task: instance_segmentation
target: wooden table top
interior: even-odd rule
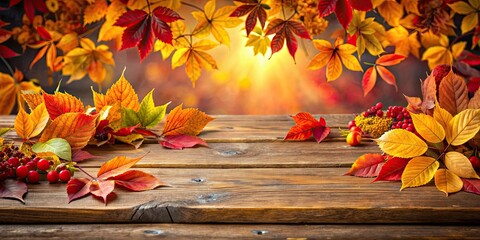
[[[476,238],[480,236],[480,196],[463,192],[456,193],[447,197],[432,184],[418,188],[411,188],[399,191],[401,182],[383,182],[371,183],[373,179],[344,176],[355,159],[365,153],[380,152],[375,143],[367,141],[361,147],[349,147],[340,135],[338,128],[344,128],[353,115],[322,115],[333,131],[326,140],[318,145],[315,141],[297,142],[284,142],[283,138],[294,123],[289,116],[270,116],[220,115],[207,126],[200,137],[208,142],[210,148],[202,147],[179,150],[169,150],[156,143],[145,143],[138,149],[122,144],[86,148],[91,153],[106,158],[89,160],[79,164],[89,172],[96,173],[104,160],[121,155],[132,157],[145,156],[135,167],[151,174],[171,186],[143,192],[131,192],[121,189],[115,189],[115,197],[105,205],[102,201],[89,196],[69,203],[64,184],[48,184],[45,180],[38,184],[31,184],[24,205],[18,201],[0,199],[0,224],[2,239],[37,236],[41,238],[62,237],[95,238],[101,236],[109,238],[129,237],[165,236],[175,238],[277,238],[338,238],[347,239],[370,238]],[[0,116],[0,127],[13,127],[14,116]],[[13,131],[5,137],[18,140]],[[83,173],[77,172],[74,177],[82,177]]]

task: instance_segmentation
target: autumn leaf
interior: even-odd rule
[[[470,100],[468,104],[468,108],[471,109],[480,109],[480,90],[476,89],[478,90],[474,93],[474,95]]]
[[[19,108],[24,108],[24,100],[22,96],[22,91],[29,91],[34,93],[38,93],[41,91],[41,87],[34,81],[25,81],[23,78],[23,74],[17,70],[15,72],[15,76],[13,76],[0,72],[0,115],[5,115],[10,114],[14,107],[16,102]]]
[[[212,56],[205,52],[205,50],[209,50],[213,48],[218,45],[212,41],[203,39],[199,41],[188,47],[182,47],[177,50],[172,57],[172,69],[174,69],[185,64],[185,71],[192,83],[193,87],[195,87],[195,83],[201,75],[201,69],[204,68],[208,70],[218,69],[217,64],[215,60]]]
[[[199,145],[203,146],[208,147],[207,143],[200,138],[195,136],[185,135],[172,135],[164,137],[162,140],[159,141],[161,145],[167,148],[179,150],[181,150],[184,148],[190,148]]]
[[[321,68],[327,64],[326,77],[327,75],[327,81],[332,81],[337,79],[341,75],[342,71],[342,64],[348,69],[355,71],[363,71],[360,64],[356,58],[352,54],[356,51],[356,47],[350,44],[344,44],[342,38],[338,38],[335,42],[333,48],[331,43],[325,40],[313,40],[314,45],[320,52],[313,58],[308,66],[308,68],[313,70]]]
[[[440,45],[427,48],[424,52],[422,56],[422,60],[427,60],[429,68],[432,69],[438,65],[445,64],[452,64],[454,59],[457,59],[465,48],[466,42],[463,41],[453,44],[450,48],[448,39],[445,35],[441,35],[439,42]]]
[[[46,59],[46,64],[50,71],[55,72],[61,69],[62,67],[61,61],[63,57],[57,57],[57,51],[55,43],[61,39],[61,35],[56,32],[50,31],[39,25],[36,29],[39,35],[43,40],[33,43],[28,46],[34,49],[40,49],[35,57],[32,61],[30,65],[30,69],[44,56],[46,56],[45,61]]]
[[[257,18],[261,25],[261,29],[265,28],[265,23],[267,19],[267,14],[265,10],[270,10],[269,6],[265,4],[262,4],[262,1],[254,0],[241,0],[238,2],[242,2],[246,4],[237,7],[230,15],[230,17],[240,17],[248,14],[245,23],[245,28],[248,36],[250,35],[251,31],[255,28],[257,23]]]
[[[252,34],[248,34],[248,39],[246,45],[247,46],[253,47],[254,52],[254,56],[260,53],[265,56],[266,53],[271,43],[270,38],[263,34],[263,32],[261,28],[256,26],[253,30]]]
[[[330,128],[326,124],[325,118],[321,118],[317,121],[310,113],[306,112],[302,112],[291,117],[295,120],[296,125],[291,128],[283,140],[305,140],[309,139],[313,135],[318,144],[322,141],[328,136],[330,132]]]
[[[192,32],[196,37],[201,38],[205,38],[212,34],[215,39],[221,44],[226,44],[224,45],[230,46],[230,38],[225,28],[233,28],[239,25],[243,22],[241,19],[235,17],[231,17],[231,15],[234,11],[236,7],[234,6],[225,6],[216,10],[216,0],[211,0],[206,2],[204,6],[204,11],[195,11],[191,13],[193,17],[197,20],[197,24]]]
[[[423,99],[412,97],[405,96],[408,103],[407,110],[411,112],[418,113],[422,112],[427,114],[427,111],[432,109],[435,107],[435,103],[437,98],[437,88],[435,80],[434,71],[421,83],[421,88]]]
[[[386,33],[384,27],[380,24],[374,21],[374,18],[365,18],[365,12],[359,12],[355,11],[353,18],[350,24],[347,29],[348,34],[356,36],[356,42],[357,52],[360,59],[366,48],[371,55],[376,56],[384,52],[384,50],[380,41],[380,36],[382,36]]]
[[[215,119],[204,113],[194,108],[190,108],[182,109],[182,105],[180,105],[175,108],[171,110],[166,119],[165,125],[161,136],[184,135],[188,135],[195,136],[199,134],[208,123]]]
[[[400,181],[404,170],[410,159],[406,158],[402,158],[395,157],[388,159],[383,165],[378,175],[374,180],[373,182],[380,181]]]
[[[445,137],[445,131],[441,124],[437,122],[434,118],[428,115],[424,114],[420,114],[410,113],[412,120],[416,130],[420,135],[422,138],[431,143],[439,143],[443,141]]]
[[[32,147],[32,151],[36,153],[50,152],[54,154],[60,158],[70,161],[72,160],[72,153],[71,148],[69,144],[65,139],[59,138],[54,138],[45,142],[41,142],[35,143]]]
[[[99,112],[106,106],[112,106],[116,104],[114,103],[119,103],[121,107],[131,109],[135,111],[139,111],[140,104],[138,100],[138,96],[132,86],[124,76],[125,71],[124,69],[121,76],[107,91],[105,95],[96,92],[92,89],[95,107],[97,112]]]
[[[28,114],[22,109],[20,109],[15,120],[14,124],[14,128],[16,131],[17,135],[23,139],[24,140],[28,140],[30,135],[33,131],[34,127],[33,122]]]
[[[475,171],[471,163],[467,157],[461,153],[453,151],[452,151],[445,153],[445,160],[444,162],[446,167],[452,172],[459,177],[466,178],[473,178],[480,179],[480,178]]]
[[[441,125],[444,130],[445,130],[448,128],[450,120],[454,117],[449,113],[449,112],[442,108],[441,107],[438,103],[437,101],[436,103],[435,110],[433,114],[433,118]]]
[[[106,0],[95,0],[93,4],[89,4],[85,9],[84,12],[83,21],[84,25],[86,25],[100,20],[106,16],[108,9],[108,4]]]
[[[365,73],[362,79],[362,85],[364,92],[365,97],[373,88],[376,82],[377,76],[377,72],[383,80],[388,84],[395,86],[396,90],[398,90],[396,83],[396,79],[394,75],[387,69],[383,66],[390,66],[395,65],[401,62],[405,59],[405,56],[394,54],[387,54],[382,56],[377,59],[375,65],[369,68]]]
[[[26,203],[25,202],[23,198],[28,189],[26,183],[22,181],[13,179],[6,179],[2,181],[0,181],[0,197],[2,198],[6,198],[15,199],[21,201],[22,203]]]
[[[408,187],[416,187],[424,185],[428,183],[434,176],[440,164],[435,159],[430,157],[420,156],[421,157],[416,157],[410,160],[404,170],[402,177],[402,185],[401,190],[402,190]]]
[[[163,182],[159,181],[156,177],[144,172],[136,170],[129,170],[121,174],[108,179],[113,180],[117,184],[130,190],[135,191],[144,191],[153,189],[159,186],[167,186]]]
[[[43,13],[48,13],[48,10],[45,4],[45,0],[24,0],[23,3],[26,16],[27,16],[31,23],[33,21],[35,14],[35,10],[37,10]],[[23,1],[20,0],[10,0],[9,4],[9,8],[16,5],[21,2]]]
[[[347,29],[353,17],[352,8],[363,11],[367,11],[373,8],[372,4],[370,0],[365,1],[359,0],[320,0],[318,4],[318,11],[320,17],[324,17],[334,12],[339,22],[340,22],[344,29]]]
[[[396,1],[384,0],[373,0],[372,2],[374,7],[376,7],[381,16],[382,16],[389,25],[395,27],[399,25],[400,20],[404,14],[403,7],[401,4]]]
[[[447,169],[439,169],[435,174],[434,179],[435,177],[435,184],[438,190],[442,191],[443,192],[448,196],[449,193],[454,193],[460,191],[463,187],[463,183],[461,178],[451,171]]]
[[[115,181],[111,180],[104,180],[98,179],[92,183],[90,187],[90,193],[95,196],[102,198],[106,205],[108,195],[112,193],[114,189],[115,185]]]
[[[30,109],[31,110],[35,109],[38,106],[43,103],[44,103],[44,99],[42,95],[41,94],[30,90],[25,90],[27,91],[22,91],[22,93],[21,95],[27,104]]]
[[[55,94],[53,95],[43,92],[43,96],[45,104],[47,110],[51,120],[53,120],[59,116],[65,113],[71,112],[75,112],[84,113],[84,108],[83,103],[77,98],[67,93],[55,92]]]
[[[362,177],[377,177],[384,165],[385,161],[384,157],[380,154],[364,154],[355,160],[355,161],[350,169],[345,175],[357,176]]]
[[[73,49],[64,56],[64,66],[62,70],[62,75],[71,75],[67,83],[70,83],[76,80],[82,79],[87,73],[92,81],[100,85],[111,73],[112,69],[109,67],[114,65],[113,54],[109,50],[108,46],[104,45],[95,46],[92,40],[83,37],[80,41],[81,47]]]
[[[98,38],[97,42],[104,41],[108,41],[113,39],[117,40],[117,48],[121,48],[121,39],[123,31],[123,27],[115,26],[114,25],[118,18],[126,12],[126,8],[125,4],[123,4],[121,0],[112,0],[108,7],[105,18],[105,22],[101,26],[98,34]]]
[[[39,142],[45,142],[53,138],[62,138],[68,141],[71,146],[72,150],[81,149],[86,146],[90,139],[93,135],[95,131],[95,121],[97,117],[96,115],[89,115],[82,113],[66,113],[59,116],[53,120],[45,130],[39,140]]]
[[[395,46],[395,54],[402,55],[408,57],[410,53],[416,57],[416,58],[420,58],[419,51],[421,45],[418,39],[418,32],[414,32],[410,33],[402,26],[400,25],[390,29],[386,32],[385,37],[389,44]]]
[[[381,137],[375,140],[382,151],[390,155],[395,157],[410,158],[419,156],[426,152],[428,148],[427,144],[413,133],[403,129],[394,129],[384,133]]]
[[[478,194],[480,194],[480,180],[478,179],[466,179],[462,178],[461,180],[463,181],[463,191]]]
[[[469,0],[467,4],[467,1],[462,1],[454,2],[450,4],[448,4],[449,7],[454,10],[454,12],[458,14],[465,15],[463,19],[461,24],[461,28],[462,34],[467,32],[473,29],[478,26],[478,13],[480,10],[480,2],[477,0]]]
[[[450,113],[454,115],[462,111],[467,108],[468,104],[468,93],[467,86],[463,78],[453,73],[453,70],[449,70],[451,71],[444,77],[440,83],[439,90],[439,101],[441,106]]]
[[[63,53],[67,53],[79,46],[78,34],[74,32],[75,33],[69,33],[62,36],[59,41],[56,45],[57,48],[61,49]]]
[[[72,151],[71,156],[71,161],[74,162],[80,162],[89,159],[95,159],[93,158],[100,159],[105,157],[101,156],[94,155],[84,150],[74,150],[76,151]]]
[[[298,48],[298,44],[295,35],[301,38],[306,39],[312,39],[308,31],[302,23],[296,21],[290,20],[285,20],[277,18],[271,21],[268,25],[265,31],[265,35],[276,34],[271,41],[271,45],[272,55],[282,49],[285,42],[285,40],[289,53],[295,61],[295,54]]]
[[[85,178],[72,178],[67,184],[67,188],[66,186],[68,197],[68,204],[72,201],[85,196],[90,193],[90,187],[92,183],[89,179]]]
[[[453,117],[450,121],[448,126],[446,130],[446,139],[448,143],[454,146],[458,146],[463,144],[475,136],[480,129],[480,109],[466,109]]]
[[[154,90],[151,90],[144,98],[141,103],[137,115],[142,127],[147,128],[152,128],[154,127],[164,118],[167,106],[171,103],[169,102],[160,106],[155,106],[154,100],[153,99],[153,95],[152,95]]]

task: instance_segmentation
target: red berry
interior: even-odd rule
[[[360,132],[354,131],[356,132],[351,132],[347,135],[346,140],[347,143],[351,146],[356,146],[360,144],[361,144],[362,137]]]
[[[414,128],[412,127],[407,127],[406,130],[412,132],[414,132]]]
[[[28,176],[27,175],[29,170],[27,166],[22,165],[22,166],[17,167],[16,172],[17,177],[21,179],[23,179]]]
[[[40,170],[45,171],[49,169],[50,167],[50,162],[48,160],[44,159],[40,159],[37,164],[37,168]]]
[[[349,120],[347,127],[348,125],[348,129],[351,129],[351,127],[356,126],[355,120],[351,120],[350,122]]]
[[[368,117],[369,116],[368,112],[363,112],[362,116],[363,114],[363,117]]]
[[[396,116],[396,120],[398,121],[401,121],[403,118],[403,114],[399,114]]]
[[[37,167],[35,162],[31,161],[32,162],[28,162],[25,166],[30,170],[36,170]]]
[[[16,168],[17,167],[20,165],[20,160],[16,157],[11,157],[8,159],[8,163],[12,166]]]
[[[39,173],[37,171],[31,170],[28,172],[27,179],[29,183],[38,183],[39,181]]]
[[[476,156],[471,156],[469,159],[472,165],[475,170],[475,171],[479,171],[480,169],[480,159]]]
[[[361,134],[362,130],[357,126],[352,126],[349,130],[352,132],[360,132]]]
[[[71,174],[70,171],[65,169],[65,170],[60,171],[59,176],[60,181],[64,182],[68,182],[71,178]]]
[[[54,183],[58,182],[59,178],[59,173],[57,171],[53,170],[53,171],[48,172],[47,177],[48,182],[50,183]]]
[[[382,110],[377,110],[376,114],[378,118],[379,117],[383,117],[383,113],[384,114]]]
[[[378,102],[375,106],[377,110],[381,110],[383,106],[384,105],[380,102]]]

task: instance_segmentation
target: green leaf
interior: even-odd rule
[[[166,112],[166,109],[170,102],[165,104],[161,106],[155,106],[155,104],[153,98],[153,93],[154,89],[152,89],[144,98],[142,101],[137,115],[142,127],[148,128],[152,128],[156,126],[164,117]]]
[[[52,152],[53,153],[59,157],[66,160],[71,161],[71,148],[69,144],[65,139],[59,138],[54,138],[44,142],[39,142],[37,143],[32,146],[32,150],[36,153],[48,152]]]
[[[140,121],[138,117],[136,112],[133,110],[128,108],[122,107],[122,127],[128,127],[137,125]]]
[[[11,128],[0,128],[0,136],[2,136],[11,130]]]

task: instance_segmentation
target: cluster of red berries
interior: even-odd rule
[[[366,111],[362,113],[363,115],[363,117],[368,117],[372,116],[383,117],[384,113],[382,110],[383,106],[384,105],[380,102],[377,103],[377,104],[371,107]]]
[[[406,108],[399,106],[389,106],[386,115],[391,118],[393,119],[391,129],[404,129],[411,132],[415,132],[415,130],[410,114]]]
[[[52,168],[52,162],[46,159],[34,156],[27,156],[16,147],[14,146],[5,146],[0,153],[0,181],[9,178],[17,178],[21,180],[25,180],[31,183],[38,183],[40,179],[40,174],[45,172]],[[68,182],[71,177],[71,172],[64,167],[62,167],[57,170],[53,169],[47,173],[47,179],[51,184],[59,181]]]

